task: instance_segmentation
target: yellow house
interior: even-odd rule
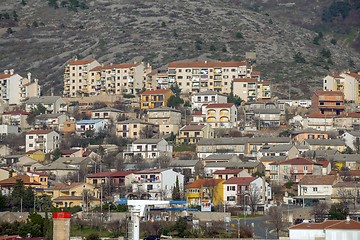
[[[302,145],[308,146],[307,147],[311,150],[326,150],[330,149],[340,151],[338,152],[343,152],[346,148],[345,142],[343,140],[339,139],[304,139],[302,143]]]
[[[166,107],[169,98],[175,94],[169,89],[157,89],[155,90],[147,90],[142,93],[141,94],[141,109],[151,109],[161,107]]]
[[[40,183],[41,185],[41,188],[48,188],[49,178],[49,177],[46,173],[36,172],[26,172],[26,175],[30,177],[34,181]],[[40,186],[39,187],[36,188],[39,188]]]
[[[31,150],[27,152],[26,153],[25,155],[31,158],[37,160],[35,161],[41,162],[45,161],[46,155],[45,153],[39,150]]]
[[[214,138],[214,130],[210,125],[196,124],[192,124],[182,127],[179,131],[179,135],[177,138],[178,143],[183,144],[183,143],[196,144],[200,139],[205,138]]]
[[[92,185],[87,183],[83,183],[74,183],[68,184],[60,183],[46,189],[45,188],[45,193],[51,196],[51,199],[55,207],[68,207],[81,206],[84,210],[88,210],[88,209],[100,204],[99,193],[97,189]]]
[[[197,180],[193,182],[188,184],[186,190],[186,196],[187,202],[191,205],[200,205],[202,200],[211,200],[211,201],[214,206],[218,206],[222,203],[223,197],[223,185],[224,179],[197,179]]]

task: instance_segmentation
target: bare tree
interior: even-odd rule
[[[154,162],[161,168],[165,168],[169,167],[169,162],[170,164],[171,158],[169,156],[163,155],[161,156],[160,156],[157,158],[156,158]]]
[[[279,238],[279,234],[281,230],[285,227],[285,223],[283,220],[283,212],[281,208],[282,207],[274,206],[270,208],[268,214],[268,222],[271,228],[275,230],[277,234],[277,238]]]
[[[339,175],[342,180],[342,181],[347,182],[352,180],[352,177],[350,171],[347,167],[342,167],[340,171],[339,170]]]
[[[311,213],[314,217],[316,222],[323,222],[327,216],[328,214],[329,207],[326,202],[320,202],[314,205],[313,206]]]
[[[349,207],[354,206],[352,205],[356,206],[357,203],[355,203],[357,195],[356,197],[356,193],[357,194],[356,190],[354,191],[342,188],[340,188],[337,192],[337,194],[336,195],[340,202],[341,203]]]
[[[152,126],[148,126],[148,125],[144,127],[140,132],[140,137],[141,139],[148,138],[152,138],[154,135],[154,128]]]
[[[257,208],[257,205],[260,203],[261,199],[261,192],[259,188],[259,187],[254,184],[250,184],[250,186],[248,196],[248,203],[251,209],[252,214],[254,214]]]

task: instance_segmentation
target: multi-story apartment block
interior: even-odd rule
[[[251,77],[252,67],[245,62],[206,62],[172,62],[168,64],[168,76],[169,82],[176,82],[181,89],[183,93],[194,93],[207,90],[211,90],[227,94],[231,93],[231,86],[234,78]]]
[[[158,108],[148,109],[148,122],[156,125],[159,125],[159,133],[162,135],[170,134],[172,133],[176,134],[179,130],[181,122],[181,111],[171,108],[165,107],[162,107]]]
[[[2,123],[4,124],[18,126],[22,129],[25,129],[30,127],[28,123],[27,122],[27,118],[29,114],[28,112],[21,110],[13,110],[15,111],[5,112],[2,116]]]
[[[26,133],[26,152],[34,150],[39,150],[44,152],[45,153],[49,153],[56,149],[57,148],[59,148],[60,142],[60,136],[56,131],[52,130],[34,130]]]
[[[65,66],[64,85],[64,96],[70,97],[102,95],[123,94],[134,94],[140,91],[144,86],[145,75],[151,70],[151,66],[143,63],[130,63],[116,64],[102,65],[95,60],[89,59],[84,59],[82,60],[77,60],[71,61]]]
[[[127,120],[116,123],[116,135],[120,137],[127,138],[137,139],[140,138],[141,131],[142,133],[143,131],[145,136],[147,132],[151,131],[152,133],[157,131],[157,125],[147,122],[145,122],[139,119],[131,119]]]
[[[344,72],[339,75],[337,74],[331,74],[327,76],[323,79],[323,90],[326,91],[339,91],[343,92],[345,101],[352,101],[358,104],[360,103],[360,90],[359,85],[360,77],[360,73],[359,73]]]
[[[237,78],[233,80],[233,94],[241,98],[243,101],[249,102],[256,101],[262,99],[271,99],[271,90],[270,81],[261,81],[255,78]]]
[[[141,101],[140,105],[141,109],[149,109],[161,107],[166,107],[169,98],[175,94],[169,89],[156,89],[154,90],[147,90],[142,93],[141,94]]]
[[[222,104],[210,104],[205,107],[206,122],[214,128],[231,128],[236,127],[237,119],[237,110],[234,104],[232,103],[224,103]]]
[[[63,95],[66,97],[70,97],[87,96],[89,87],[89,71],[97,66],[100,66],[100,63],[93,59],[84,59],[80,60],[76,59],[71,61],[65,66],[64,79],[64,90]]]
[[[171,82],[168,77],[168,73],[167,69],[161,70],[163,69],[158,69],[153,71],[146,76],[146,80],[145,87],[147,89],[155,89],[159,87],[162,89],[170,88],[175,82],[175,80],[171,80]]]
[[[344,101],[344,93],[340,91],[330,91],[316,90],[313,95],[312,98],[312,103],[311,107],[314,111],[319,112],[322,114],[329,115],[339,115],[345,110]]]
[[[200,110],[204,104],[226,103],[227,103],[227,96],[211,90],[207,90],[205,91],[193,94],[191,98],[191,105],[192,109],[196,109]]]
[[[40,104],[45,107],[46,111],[47,114],[62,113],[68,112],[67,111],[67,105],[65,101],[59,96],[42,96],[40,97],[32,97],[28,99],[25,103],[25,109],[28,113],[29,112],[33,109],[38,108],[36,107]]]

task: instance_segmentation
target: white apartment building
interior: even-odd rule
[[[100,63],[93,59],[84,59],[80,60],[76,59],[71,61],[65,66],[64,79],[64,91],[63,93],[64,97],[75,97],[84,96],[88,95],[89,77],[89,71],[97,66],[100,66]]]
[[[205,61],[203,62],[172,62],[168,64],[168,76],[169,82],[176,82],[181,89],[183,93],[194,93],[207,90],[211,90],[227,94],[231,93],[231,84],[234,78],[251,77],[252,67],[245,62],[209,62]]]
[[[13,69],[9,70],[4,70],[4,74],[0,74],[0,99],[4,101],[5,104],[13,105],[17,105],[20,104],[20,91],[21,81],[22,77],[18,74],[15,74]]]
[[[51,152],[60,146],[60,135],[56,131],[50,130],[34,130],[26,133],[26,152],[33,150],[39,150],[44,152],[45,153],[49,153]]]
[[[145,76],[151,69],[150,65],[144,65],[144,63],[132,63],[116,64],[102,65],[95,60],[91,60],[84,59],[82,60],[78,60],[70,61],[68,65],[65,67],[64,88],[64,96],[72,97],[83,96],[108,95],[115,94],[135,94],[143,88],[145,83]]]
[[[178,180],[180,189],[182,192],[184,189],[184,176],[181,174],[176,172],[171,169],[148,169],[144,170],[138,171],[133,174],[135,179],[132,184],[133,194],[141,194],[140,199],[158,199],[156,200],[164,199],[172,199],[172,191],[176,184],[177,179]]]
[[[181,122],[181,111],[172,108],[166,107],[162,107],[158,108],[148,109],[148,122],[159,126],[159,131],[161,135],[171,134],[172,133],[176,134],[179,131]]]
[[[211,127],[216,128],[231,128],[236,127],[237,121],[237,110],[234,104],[232,103],[224,103],[220,104],[209,104],[207,105],[203,108],[205,112],[206,118],[206,123],[208,123]]]
[[[36,79],[32,80],[31,75],[30,71],[27,75],[27,78],[22,78],[21,80],[20,95],[20,99],[22,103],[31,97],[40,97],[41,93],[41,87],[38,82],[38,79],[34,78]]]
[[[328,91],[340,91],[344,93],[344,99],[347,101],[352,101],[359,105],[360,101],[360,95],[359,97],[360,90],[359,85],[360,77],[360,73],[342,72],[344,73],[339,74],[339,75],[334,73],[327,76],[323,79],[323,90]]]
[[[166,140],[162,139],[150,138],[152,139],[140,139],[136,140],[131,144],[129,144],[127,148],[123,153],[125,157],[132,157],[137,155],[141,155],[143,159],[151,159],[153,160],[161,156],[172,156],[173,148],[173,146],[169,144]]]
[[[204,104],[221,103],[227,103],[227,96],[215,91],[211,90],[206,90],[201,92],[193,94],[191,98],[191,107],[193,110],[196,109],[200,110],[201,108]]]

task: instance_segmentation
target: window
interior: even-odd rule
[[[246,88],[246,84],[243,84],[243,87]]]
[[[235,196],[227,196],[227,201],[235,201]]]
[[[34,137],[33,136],[29,136],[29,139],[33,139]]]
[[[227,186],[227,191],[235,191],[236,189],[236,187],[234,186]]]
[[[33,144],[29,144],[29,147],[33,147]]]
[[[153,185],[147,185],[147,191],[153,190]]]
[[[317,187],[313,187],[313,192],[317,192],[318,188],[317,190]]]
[[[134,128],[137,128],[137,125],[135,123]]]
[[[308,166],[304,166],[303,168],[304,170],[308,170]]]

